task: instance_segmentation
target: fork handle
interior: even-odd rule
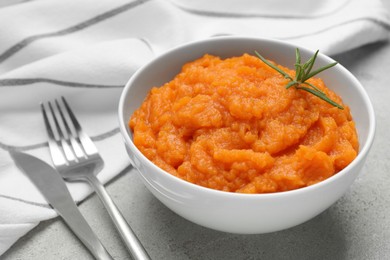
[[[134,232],[129,225],[113,201],[107,192],[103,184],[99,181],[95,175],[88,175],[87,179],[93,187],[106,208],[109,214],[121,236],[121,237],[132,256],[136,260],[149,260],[151,259]]]

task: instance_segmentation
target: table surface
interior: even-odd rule
[[[129,168],[108,184],[107,189],[153,259],[248,259],[390,259],[390,179],[388,175],[390,171],[389,156],[390,151],[388,134],[390,127],[389,113],[390,107],[390,48],[389,41],[368,45],[334,57],[360,80],[367,91],[373,103],[377,119],[377,128],[376,137],[370,155],[362,172],[346,194],[330,208],[310,221],[290,229],[274,233],[255,235],[241,235],[218,232],[191,223],[172,212],[157,200],[144,186],[133,168]],[[20,259],[94,259],[59,217],[41,223],[17,242],[1,257],[3,260]],[[106,247],[115,259],[126,259],[130,258],[103,206],[95,194],[79,205],[81,211]]]

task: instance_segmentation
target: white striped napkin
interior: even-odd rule
[[[22,150],[50,162],[50,156],[46,143],[47,139],[39,108],[39,102],[53,99],[62,95],[66,97],[86,131],[92,135],[107,165],[98,177],[105,183],[129,165],[119,132],[116,117],[118,100],[123,86],[131,75],[144,63],[170,48],[189,41],[221,35],[239,35],[278,38],[333,55],[369,43],[388,39],[390,29],[389,14],[379,0],[330,0],[324,1],[298,0],[294,1],[282,0],[247,0],[237,1],[231,0],[199,1],[181,0],[145,0],[141,1],[79,0],[3,0],[0,4],[0,255],[6,251],[13,243],[41,221],[55,217],[55,213],[28,179],[15,166],[8,151]],[[82,201],[92,190],[85,184],[73,183],[68,185],[76,201]]]

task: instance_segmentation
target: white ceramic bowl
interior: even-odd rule
[[[245,234],[265,233],[282,230],[302,223],[314,217],[329,207],[343,195],[357,176],[365,161],[373,141],[375,129],[375,120],[373,108],[366,91],[354,76],[340,64],[324,72],[320,75],[327,85],[342,97],[344,102],[349,105],[356,124],[360,143],[360,150],[358,156],[350,165],[340,172],[326,180],[311,186],[291,191],[267,194],[241,194],[219,191],[206,188],[187,182],[175,177],[156,166],[139,151],[132,141],[132,134],[128,127],[128,120],[132,114],[141,104],[152,86],[159,86],[169,81],[180,72],[182,65],[201,57],[207,53],[220,56],[224,58],[241,55],[246,52],[252,54],[257,50],[265,57],[285,66],[292,68],[295,61],[295,46],[285,42],[267,39],[236,37],[218,37],[191,43],[175,48],[154,59],[136,72],[127,83],[120,99],[119,109],[120,129],[124,139],[126,148],[133,164],[138,170],[139,174],[147,188],[166,206],[184,218],[203,226],[220,231]],[[318,67],[334,61],[323,54],[319,54],[316,63]],[[303,60],[313,55],[313,51],[300,47]]]

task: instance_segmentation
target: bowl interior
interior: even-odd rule
[[[126,124],[133,113],[142,103],[151,87],[156,86],[160,86],[174,78],[180,71],[182,66],[186,63],[199,58],[206,54],[216,55],[225,58],[242,55],[244,53],[253,54],[256,50],[266,58],[274,61],[286,67],[293,68],[295,61],[295,46],[284,42],[266,39],[235,37],[217,37],[184,45],[171,50],[162,55],[140,69],[133,75],[127,84],[122,94],[119,110],[119,114],[122,133],[127,134],[131,139],[132,135]],[[327,86],[341,96],[345,104],[349,105],[353,117],[356,123],[360,144],[360,149],[368,150],[373,138],[375,125],[373,108],[369,99],[364,89],[355,77],[340,64],[330,69],[325,71],[318,75],[322,78]],[[320,67],[335,61],[319,52],[315,66]],[[300,47],[303,62],[313,55],[313,51]]]

